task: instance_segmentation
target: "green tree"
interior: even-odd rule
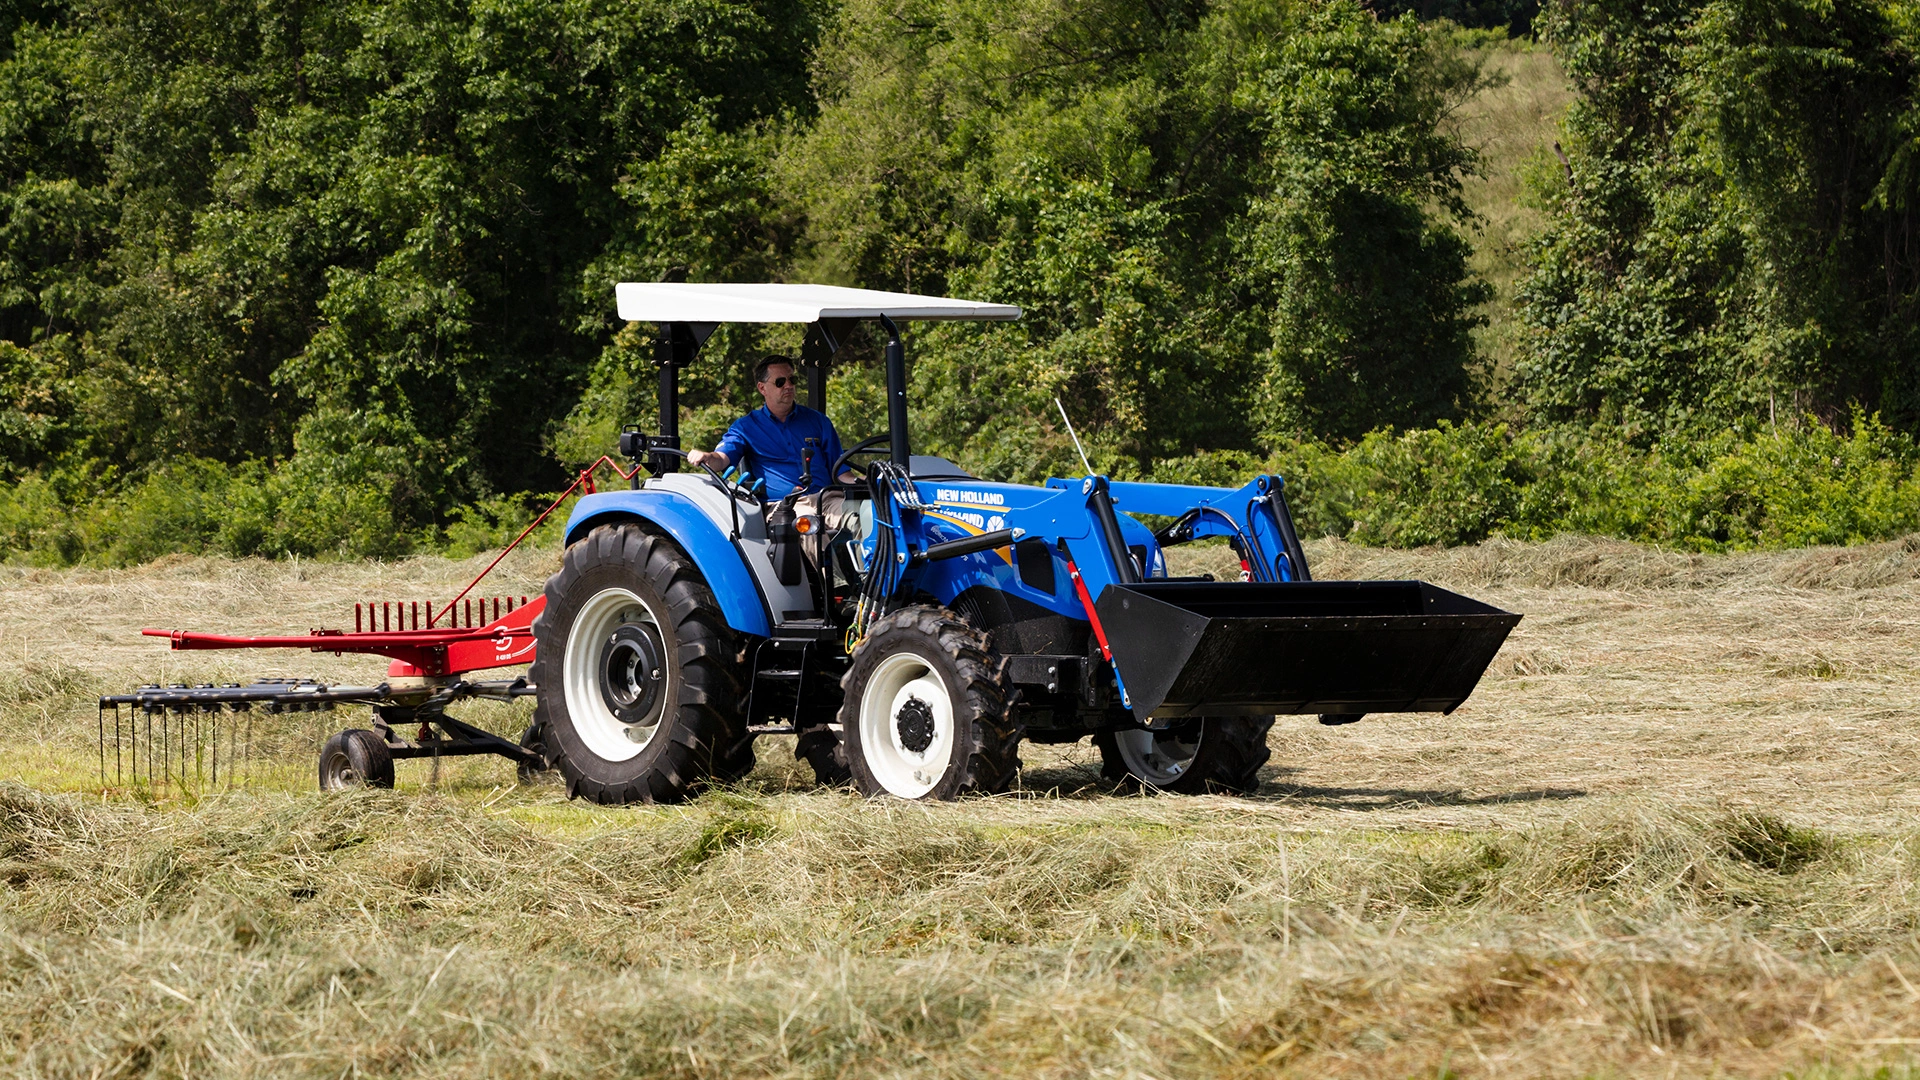
[[[161,7],[122,0],[73,0],[22,21],[0,75],[9,92],[0,108],[0,333],[76,378],[76,454],[135,471],[182,456],[225,461],[334,453],[348,431],[396,450],[405,476],[380,469],[416,520],[487,493],[548,487],[560,476],[545,441],[579,396],[594,360],[611,339],[609,278],[649,264],[634,248],[701,227],[707,209],[652,197],[648,171],[664,156],[701,169],[747,149],[762,125],[808,109],[806,62],[820,16],[807,2],[600,0],[559,6],[522,0],[348,2],[193,0]],[[724,252],[693,252],[699,270],[725,272],[739,260],[729,237]]]
[[[1247,56],[1235,96],[1256,118],[1265,139],[1264,191],[1240,232],[1239,283],[1267,315],[1266,381],[1255,401],[1263,432],[1351,440],[1378,426],[1422,427],[1470,411],[1479,388],[1471,331],[1480,321],[1473,309],[1492,295],[1467,269],[1468,244],[1454,225],[1471,221],[1459,180],[1476,162],[1474,152],[1440,124],[1450,107],[1477,85],[1477,72],[1409,16],[1380,23],[1354,4],[1337,2],[1310,9],[1264,38]]]
[[[1466,272],[1458,178],[1474,158],[1440,123],[1475,77],[1440,36],[1406,18],[1382,24],[1355,4],[1243,0],[1177,7],[1123,0],[1071,6],[967,0],[853,0],[822,48],[819,120],[784,147],[778,167],[808,221],[801,272],[875,287],[946,290],[1022,304],[1028,314],[1020,327],[929,332],[917,348],[928,425],[941,449],[1021,475],[1074,460],[1049,406],[1052,395],[1069,397],[1109,462],[1148,472],[1155,460],[1204,448],[1244,448],[1302,432],[1346,440],[1377,426],[1426,423],[1470,409],[1475,391],[1471,309],[1485,294]]]
[[[1914,25],[1901,9],[1871,0],[1582,0],[1550,9],[1541,23],[1582,94],[1567,118],[1567,167],[1544,186],[1554,224],[1537,245],[1534,272],[1521,291],[1529,347],[1520,368],[1520,390],[1533,412],[1544,420],[1607,420],[1641,437],[1812,411],[1838,423],[1858,403],[1907,431],[1920,424],[1920,368],[1916,368],[1916,301],[1920,298],[1920,235],[1916,235],[1912,135],[1920,126]]]

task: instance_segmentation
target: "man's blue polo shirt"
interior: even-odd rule
[[[766,407],[757,408],[731,426],[714,449],[765,480],[767,498],[779,499],[796,490],[802,469],[802,450],[809,438],[816,440],[810,491],[820,491],[828,481],[827,471],[843,451],[832,423],[824,414],[797,403],[784,421],[775,419]]]

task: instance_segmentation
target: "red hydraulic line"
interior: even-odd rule
[[[1123,706],[1132,708],[1130,695],[1120,674],[1119,666],[1115,660],[1102,624],[1098,616],[1088,590],[1074,561],[1062,540],[1059,546],[1059,553],[1064,561],[1103,657],[1111,666],[1116,686],[1120,693]]]
[[[596,493],[591,477],[602,464],[609,466],[624,480],[631,480],[641,467],[637,461],[631,471],[624,471],[610,457],[603,455],[579,474],[573,482],[484,569],[454,598],[453,602],[458,603],[513,550],[557,509],[575,490],[584,486],[588,494]]]
[[[1063,549],[1062,554],[1078,597],[1088,618],[1094,635],[1103,656],[1109,663],[1113,663],[1113,655],[1103,628],[1083,580],[1075,562]]]

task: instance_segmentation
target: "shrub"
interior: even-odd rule
[[[1838,433],[1812,419],[1777,431],[1727,431],[1694,441],[1670,441],[1639,450],[1617,432],[1565,428],[1517,431],[1496,423],[1467,423],[1401,432],[1376,430],[1342,451],[1314,441],[1288,446],[1263,462],[1244,454],[1200,454],[1160,465],[1158,480],[1236,486],[1260,470],[1282,475],[1297,524],[1306,535],[1336,535],[1360,544],[1403,547],[1472,543],[1496,534],[1538,540],[1562,533],[1596,534],[1703,551],[1857,543],[1894,537],[1920,528],[1920,484],[1914,440],[1885,426],[1877,416],[1855,415],[1850,433]]]

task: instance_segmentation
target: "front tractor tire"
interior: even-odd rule
[[[605,805],[682,801],[708,783],[736,780],[753,768],[753,753],[743,712],[737,643],[707,583],[689,557],[670,541],[632,524],[600,526],[566,549],[562,568],[546,584],[544,609],[533,623],[537,654],[529,675],[538,688],[535,721],[548,760],[561,771],[569,795]]]
[[[1017,774],[1019,732],[1009,719],[1012,692],[1003,661],[993,653],[988,638],[943,607],[913,605],[876,620],[855,650],[843,681],[844,701],[840,714],[846,761],[858,790],[870,797],[889,795],[905,799],[950,800],[969,793],[996,793],[1007,790]]]
[[[1103,757],[1103,775],[1133,789],[1161,790],[1181,794],[1251,794],[1259,789],[1258,771],[1271,756],[1266,740],[1274,721],[1271,716],[1254,717],[1206,717],[1179,721],[1167,730],[1125,729],[1097,734],[1093,741]]]

